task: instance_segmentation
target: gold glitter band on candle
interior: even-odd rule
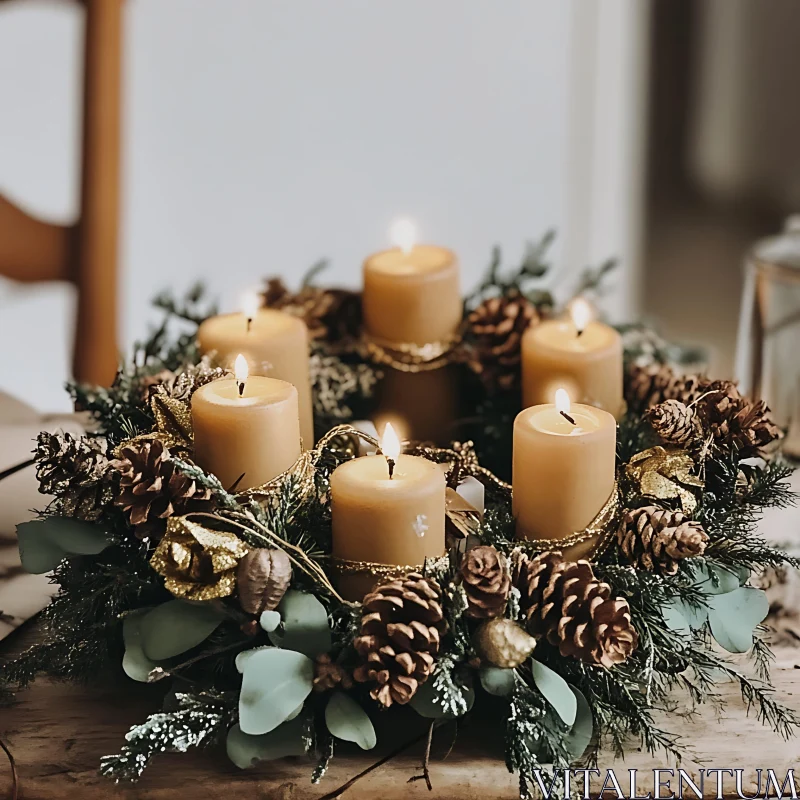
[[[366,574],[377,578],[390,577],[396,577],[416,572],[423,572],[427,570],[438,570],[448,565],[450,557],[446,554],[438,558],[427,558],[423,564],[411,565],[396,565],[367,561],[359,561],[340,558],[333,556],[331,560],[335,570],[340,574]]]
[[[421,345],[411,343],[393,342],[375,337],[365,332],[362,341],[362,347],[366,356],[376,363],[393,368],[398,371],[412,373],[435,370],[455,362],[458,358],[458,346],[462,339],[460,332],[456,332],[446,339]]]
[[[586,558],[597,558],[603,553],[615,534],[621,518],[622,504],[618,484],[615,483],[614,489],[608,499],[590,524],[584,530],[575,532],[563,537],[551,539],[519,539],[517,546],[527,551],[538,552],[561,550],[589,541],[596,537],[597,541]]]

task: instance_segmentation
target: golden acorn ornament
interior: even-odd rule
[[[512,669],[521,665],[533,652],[536,646],[536,639],[528,633],[515,621],[502,617],[496,617],[481,624],[473,636],[473,644],[481,660],[499,668]]]

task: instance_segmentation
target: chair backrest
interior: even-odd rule
[[[119,212],[121,65],[123,0],[84,0],[85,18],[81,185],[79,218],[74,226],[54,225],[34,218],[0,195],[0,274],[19,281],[69,281],[77,287],[78,305],[73,355],[73,373],[76,380],[108,385],[115,377],[118,360],[117,333],[117,279]]]

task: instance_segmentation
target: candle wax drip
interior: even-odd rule
[[[559,413],[569,422],[573,425],[577,425],[575,419],[566,412],[564,411],[560,411]]]

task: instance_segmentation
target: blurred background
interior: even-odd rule
[[[710,372],[731,375],[741,292],[743,255],[755,238],[780,230],[784,216],[800,207],[799,2],[793,0],[513,0],[492,4],[476,0],[293,0],[0,0],[0,193],[29,215],[62,225],[70,249],[72,225],[82,210],[82,166],[97,139],[82,139],[86,20],[95,11],[119,40],[117,95],[121,108],[118,196],[119,241],[101,241],[100,252],[117,252],[92,280],[116,288],[119,344],[126,351],[155,318],[148,303],[158,291],[204,280],[224,308],[237,308],[242,292],[274,273],[295,284],[314,261],[330,259],[326,281],[357,287],[364,256],[387,245],[389,224],[400,215],[414,219],[424,240],[452,247],[461,258],[465,290],[477,281],[497,243],[509,265],[519,262],[525,243],[553,227],[559,235],[552,253],[558,287],[566,294],[582,268],[615,255],[621,262],[603,309],[614,322],[647,317],[671,338],[708,347]],[[69,374],[77,291],[71,283],[0,280],[0,387],[49,412],[69,408],[61,386]],[[103,88],[98,115],[115,116]],[[116,209],[99,194],[93,212]],[[117,74],[100,68],[98,80],[110,84]]]

